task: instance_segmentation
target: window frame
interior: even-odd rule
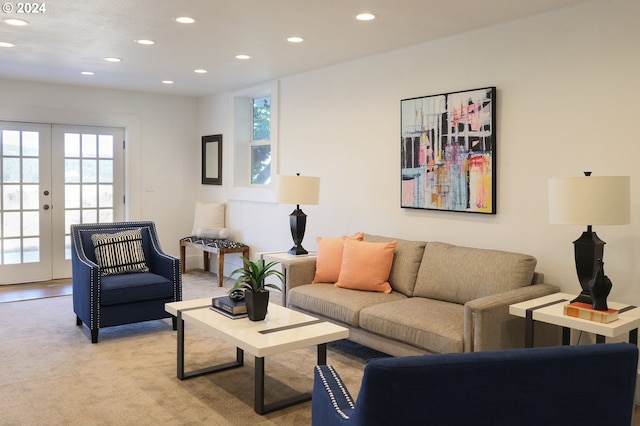
[[[230,140],[233,145],[230,154],[232,158],[228,190],[230,199],[252,201],[275,202],[275,177],[278,173],[278,109],[279,82],[276,81],[232,92],[229,97],[229,108],[230,114],[229,127]],[[251,184],[251,148],[253,144],[253,99],[269,96],[271,97],[270,118],[271,134],[268,143],[271,147],[271,176],[270,183],[266,185]],[[263,141],[255,143],[262,145],[267,144]]]

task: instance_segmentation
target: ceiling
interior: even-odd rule
[[[14,13],[0,12],[0,19],[21,18],[28,21],[29,25],[16,27],[0,21],[0,42],[10,42],[16,47],[0,47],[0,78],[195,96],[244,87],[351,60],[574,5],[588,0],[257,0],[47,0],[45,13],[15,14],[18,2],[3,3],[14,7]],[[365,11],[377,15],[374,21],[358,22],[354,16]],[[174,18],[188,16],[196,19],[194,24],[179,24]],[[285,41],[290,36],[302,36],[305,42],[293,44]],[[152,39],[156,44],[147,46],[136,43],[140,39]],[[122,58],[120,63],[105,62],[104,57]],[[238,54],[251,55],[249,60],[236,60]],[[207,69],[205,74],[194,73],[194,69]],[[81,71],[92,71],[94,75],[82,75]],[[172,80],[174,84],[163,84],[162,80]]]

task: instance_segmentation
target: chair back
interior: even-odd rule
[[[366,366],[355,409],[350,419],[352,424],[373,425],[389,424],[474,425],[516,425],[585,424],[630,425],[632,419],[638,359],[638,346],[626,343],[605,344],[524,349],[377,359],[369,362]]]

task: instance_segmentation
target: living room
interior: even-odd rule
[[[638,75],[640,68],[640,3],[635,0],[591,0],[558,10],[470,31],[269,81],[256,81],[254,86],[233,88],[199,97],[117,89],[0,78],[0,120],[124,127],[128,143],[127,174],[128,219],[155,221],[164,251],[178,257],[178,241],[192,231],[195,201],[227,203],[227,225],[234,239],[249,245],[253,256],[262,251],[287,250],[291,245],[288,215],[295,206],[278,204],[271,189],[248,190],[234,186],[233,122],[230,99],[253,88],[272,87],[277,95],[277,174],[320,176],[320,204],[302,207],[308,217],[304,247],[313,251],[317,236],[330,237],[359,232],[520,252],[535,256],[546,282],[558,285],[566,293],[578,292],[572,244],[584,227],[549,224],[547,184],[551,176],[577,176],[588,170],[598,176],[631,176],[631,224],[594,227],[605,243],[606,272],[614,285],[609,299],[635,305],[640,304],[640,270],[636,261],[640,251],[639,202],[635,185],[640,176],[637,165],[640,151],[633,128],[636,100],[640,98]],[[400,101],[404,99],[490,86],[497,87],[496,215],[485,215],[400,208]],[[223,134],[223,185],[201,185],[201,135]],[[200,253],[191,253],[190,264],[196,266]]]
[[[278,90],[277,173],[319,176],[321,181],[320,205],[303,207],[309,217],[305,241],[306,248],[314,249],[316,236],[334,236],[362,231],[405,238],[446,241],[456,244],[518,251],[536,256],[547,281],[559,285],[564,291],[575,291],[576,283],[571,242],[584,230],[579,226],[550,225],[547,210],[547,179],[554,176],[576,176],[589,169],[595,175],[626,175],[635,181],[637,144],[627,130],[634,121],[633,103],[640,93],[637,81],[639,31],[634,21],[640,5],[632,0],[586,2],[559,10],[278,79]],[[277,204],[267,196],[257,203],[233,189],[233,154],[229,105],[230,90],[198,98],[0,79],[0,116],[5,120],[125,126],[128,142],[128,218],[155,220],[163,247],[171,254],[178,255],[178,240],[191,231],[195,200],[228,203],[227,221],[234,238],[251,246],[252,253],[286,249],[291,244],[287,216],[294,206]],[[497,86],[497,215],[480,215],[405,209],[400,208],[399,107],[401,99],[488,86]],[[606,270],[614,285],[610,299],[639,304],[640,273],[634,260],[638,252],[638,229],[632,214],[638,207],[638,198],[631,196],[632,224],[595,229],[606,242]],[[221,133],[224,138],[223,186],[200,185],[200,136]]]

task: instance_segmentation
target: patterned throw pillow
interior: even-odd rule
[[[91,238],[94,245],[96,260],[103,276],[129,273],[148,272],[149,270],[146,264],[142,243],[142,235],[141,228],[138,228],[109,234],[93,234]]]

